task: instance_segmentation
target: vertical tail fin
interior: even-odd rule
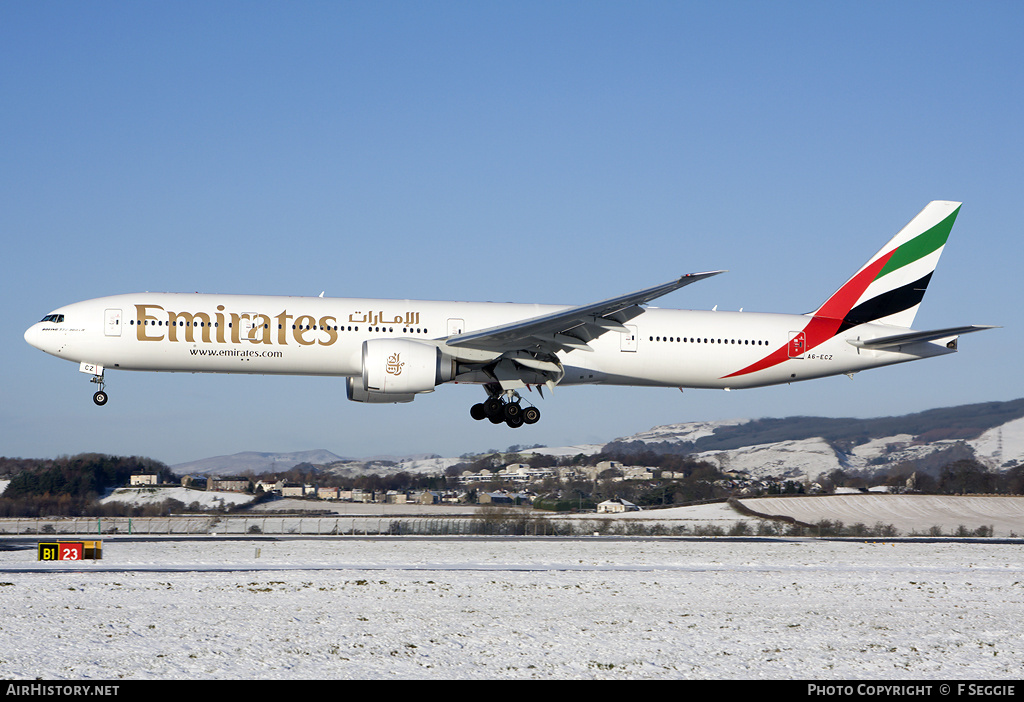
[[[847,329],[870,322],[879,322],[909,329],[960,208],[960,202],[934,201],[928,205],[820,307],[813,313],[799,336],[799,354],[812,349]],[[755,372],[785,362],[795,354],[791,341],[749,366],[723,377],[729,378]],[[881,348],[891,341],[932,340],[932,332],[889,335],[872,345]],[[961,329],[946,329],[949,334],[963,333]],[[861,345],[870,348],[871,341]]]
[[[841,320],[838,332],[867,322],[879,322],[907,328],[911,327],[918,308],[960,208],[961,203],[948,201],[932,201],[926,207],[820,307],[814,312],[813,316]]]

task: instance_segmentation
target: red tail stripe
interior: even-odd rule
[[[814,315],[842,320],[853,307],[869,285],[873,282],[889,260],[898,249],[894,249],[869,265],[856,275],[828,299]]]
[[[803,330],[806,340],[806,350],[810,350],[831,338],[837,333],[843,319],[889,260],[897,249],[894,249],[867,266],[828,299],[811,318]],[[767,356],[743,369],[722,377],[729,378],[751,373],[771,367],[789,359],[788,342]]]

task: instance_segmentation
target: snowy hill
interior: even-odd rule
[[[250,471],[257,474],[266,472],[283,471],[302,463],[320,465],[342,461],[342,458],[328,451],[320,449],[287,453],[245,452],[230,455],[213,457],[171,466],[171,470],[178,475],[212,475],[219,476],[234,475]]]
[[[923,441],[911,435],[901,434],[876,438],[844,452],[822,438],[775,442],[722,451],[699,452],[694,456],[717,463],[723,470],[742,470],[757,478],[780,477],[795,479],[812,479],[837,469],[852,473],[872,473],[884,471],[908,462],[920,464],[923,470],[965,457],[972,457],[994,470],[1004,469],[1024,462],[1024,420],[1016,420],[983,432],[977,439]]]
[[[786,441],[740,448],[729,451],[697,453],[695,457],[717,464],[722,471],[742,471],[756,478],[782,478],[801,481],[807,479],[812,479],[823,473],[827,473],[843,467],[834,449],[821,438],[794,441]]]
[[[744,471],[756,478],[779,477],[794,479],[812,479],[837,469],[852,473],[875,473],[910,461],[925,472],[961,458],[975,458],[995,471],[1024,463],[1024,399],[1002,403],[988,403],[935,410],[905,416],[864,420],[808,417],[735,421],[686,423],[662,426],[611,442],[604,449],[625,452],[653,451],[686,454],[714,463],[724,470]]]
[[[975,458],[996,471],[1024,463],[1024,399],[931,410],[904,416],[867,419],[800,417],[694,422],[664,425],[602,444],[524,449],[522,454],[591,455],[604,451],[628,454],[649,451],[686,454],[714,463],[724,470],[743,471],[755,478],[783,478],[808,481],[835,470],[869,474],[910,462],[920,471],[932,471],[961,458]],[[344,459],[324,449],[289,453],[246,452],[171,466],[176,474],[218,475],[283,471],[305,462],[340,476],[403,473],[436,475],[465,459],[434,456],[380,457],[365,459]]]

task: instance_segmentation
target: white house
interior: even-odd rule
[[[639,511],[640,509],[637,505],[621,498],[614,498],[598,504],[597,509],[597,513],[620,513],[630,511]]]

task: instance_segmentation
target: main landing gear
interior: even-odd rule
[[[495,424],[505,423],[512,428],[517,428],[525,424],[533,424],[540,420],[540,410],[534,406],[522,407],[520,396],[513,391],[509,391],[502,395],[492,395],[482,403],[475,404],[471,407],[470,414],[476,420],[486,419]]]

